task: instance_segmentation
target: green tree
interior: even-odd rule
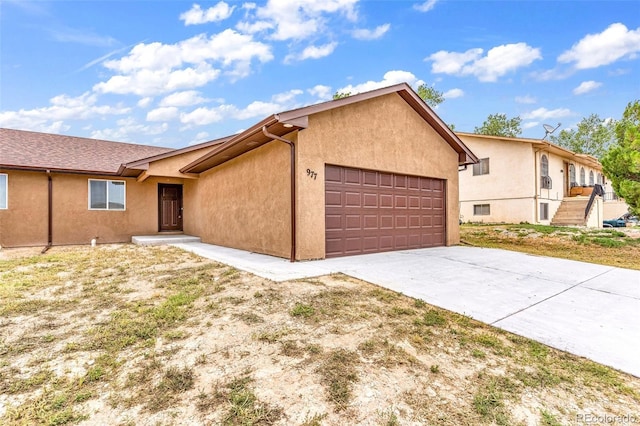
[[[345,98],[351,96],[351,92],[336,92],[333,96],[333,100],[335,100]]]
[[[640,100],[635,100],[627,105],[622,118],[615,126],[615,142],[601,160],[605,174],[609,178],[616,193],[623,198],[635,214],[640,214]]]
[[[427,84],[422,84],[417,88],[417,93],[425,102],[429,107],[434,108],[443,102],[444,102],[443,92],[438,92],[435,88],[425,85]]]
[[[506,137],[518,137],[522,132],[520,125],[521,121],[521,117],[507,118],[506,114],[490,114],[481,127],[475,127],[474,133],[479,134]]]
[[[586,154],[594,156],[599,159],[603,157],[614,140],[614,133],[615,121],[602,119],[596,114],[591,114],[588,118],[583,118],[575,130],[562,130],[558,136],[551,136],[550,140],[555,143],[574,152]]]

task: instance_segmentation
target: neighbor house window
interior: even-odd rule
[[[478,204],[473,206],[474,208],[474,215],[478,216],[481,215],[490,215],[490,204]]]
[[[541,158],[541,188],[544,189],[551,189],[552,185],[551,179],[549,175],[549,166],[548,159],[546,155],[542,155]]]
[[[549,204],[547,203],[540,203],[540,220],[549,220]]]
[[[6,174],[0,174],[0,209],[7,209],[8,207],[8,175]]]
[[[570,187],[577,186],[576,173],[575,166],[572,164],[570,164],[569,168],[570,182]]]
[[[589,186],[594,186],[594,175],[593,171],[590,171],[589,178]]]
[[[89,209],[94,210],[125,210],[125,181],[99,180],[95,180],[89,179]]]
[[[489,174],[489,158],[483,158],[485,159],[480,159],[479,163],[473,165],[473,174],[474,176],[478,175],[482,175]]]
[[[585,171],[584,167],[581,167],[580,172],[580,184],[581,186],[585,186],[586,185],[585,176]]]

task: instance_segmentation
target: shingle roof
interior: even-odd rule
[[[161,147],[100,140],[78,137],[1,128],[0,133],[0,167],[42,170],[60,170],[80,172],[113,174],[117,173],[121,165],[140,159],[174,151],[174,149]]]

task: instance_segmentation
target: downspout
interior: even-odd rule
[[[42,249],[41,254],[46,253],[52,246],[52,229],[53,225],[52,216],[53,205],[52,198],[52,180],[51,171],[47,170],[46,172],[48,180],[48,236],[47,245]]]
[[[539,179],[537,170],[538,162],[538,153],[544,150],[544,148],[541,148],[534,151],[534,188],[535,192],[534,197],[534,216],[535,224],[538,224],[539,220],[539,215],[538,194],[538,183]]]
[[[262,133],[267,137],[271,139],[280,141],[289,145],[290,147],[290,169],[291,173],[290,178],[291,226],[291,243],[290,262],[295,262],[296,258],[296,199],[295,195],[296,191],[295,147],[293,142],[276,135],[269,133],[266,126],[262,126]]]

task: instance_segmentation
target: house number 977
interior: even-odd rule
[[[317,172],[314,171],[310,169],[307,169],[306,172],[307,172],[307,176],[313,179],[314,180],[316,180],[317,176]]]

